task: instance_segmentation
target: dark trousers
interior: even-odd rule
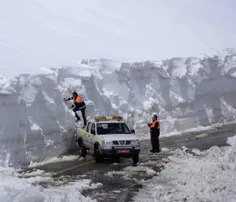
[[[151,138],[152,150],[155,151],[160,151],[160,145],[159,138],[160,132],[156,132],[158,133],[151,133]]]
[[[80,120],[80,118],[76,112],[79,111],[81,111],[84,124],[85,126],[87,123],[85,111],[86,110],[86,106],[85,106],[81,109],[77,107],[74,108],[73,111],[74,112],[77,119]]]

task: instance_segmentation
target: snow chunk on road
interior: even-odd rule
[[[129,172],[144,172],[148,175],[152,175],[151,176],[156,174],[156,170],[155,172],[154,170],[144,166],[130,167],[131,166],[124,168],[124,171]]]
[[[81,160],[83,158],[80,158],[76,155],[71,155],[67,156],[59,157],[55,157],[48,159],[44,160],[46,161],[35,163],[37,162],[31,162],[29,166],[27,167],[32,168],[33,168],[45,165],[52,163],[62,162],[69,161],[77,160]]]
[[[135,176],[136,174],[144,176],[153,176],[157,174],[157,172],[150,168],[146,166],[138,165],[140,166],[135,167],[129,166],[124,168],[123,170],[119,171],[112,171],[105,174],[106,176],[113,177],[113,175],[118,175],[123,176],[121,177],[125,179],[129,180],[127,179],[132,179],[134,174]]]
[[[170,162],[166,166],[159,176],[153,178],[139,194],[134,197],[135,201],[145,201],[187,201],[212,201],[219,202],[223,201],[227,202],[236,200],[236,177],[235,173],[236,167],[236,136],[235,136],[228,139],[228,143],[232,146],[222,148],[214,146],[205,151],[201,152],[201,156],[197,156],[178,149],[173,156],[169,158]],[[200,153],[195,151],[196,153]]]

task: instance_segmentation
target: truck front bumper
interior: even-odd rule
[[[136,155],[140,153],[140,148],[134,148],[136,147],[129,148],[131,147],[127,148],[117,148],[113,147],[110,149],[100,149],[101,154],[107,156],[113,156],[128,157]]]

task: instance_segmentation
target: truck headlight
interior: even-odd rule
[[[130,142],[132,143],[130,144],[135,145],[140,145],[140,141],[138,140],[134,140]]]
[[[104,146],[112,146],[112,141],[106,140],[104,140],[103,143]]]

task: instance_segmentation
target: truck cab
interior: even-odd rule
[[[100,162],[103,158],[108,157],[114,157],[118,158],[122,157],[127,158],[133,157],[133,162],[135,165],[139,161],[140,145],[139,139],[137,137],[134,130],[130,130],[125,122],[121,116],[97,116],[93,119],[89,120],[85,128],[83,129],[77,128],[76,136],[76,140],[78,145],[80,149],[80,155],[85,156],[88,150],[94,151],[93,152],[96,162]]]

